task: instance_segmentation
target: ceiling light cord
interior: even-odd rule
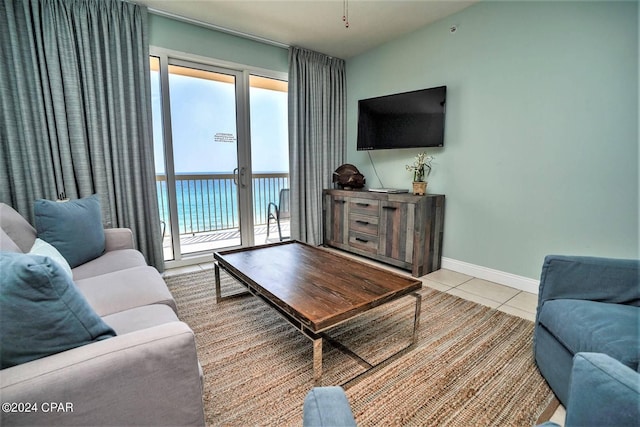
[[[345,28],[349,28],[349,21],[348,4],[348,0],[343,0],[343,15],[342,19],[345,25]]]

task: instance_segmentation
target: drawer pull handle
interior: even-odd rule
[[[370,205],[367,203],[358,203],[360,202],[356,203],[359,206],[363,207],[367,207]]]
[[[392,210],[397,210],[397,207],[391,206],[383,206],[383,209]]]
[[[336,203],[340,203],[343,204],[347,202],[344,200],[335,200]]]
[[[357,237],[356,236],[355,240],[363,243],[367,243],[369,242],[368,240]]]
[[[360,220],[356,220],[356,223],[363,225],[369,225],[369,222]]]

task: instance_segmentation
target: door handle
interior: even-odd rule
[[[232,171],[233,177],[233,181],[235,185],[238,185],[238,167],[234,168],[233,173]]]
[[[240,185],[242,188],[246,188],[245,175],[246,177],[246,169],[245,167],[241,167],[240,169],[239,176]]]

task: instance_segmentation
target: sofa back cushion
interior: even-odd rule
[[[22,253],[28,252],[35,242],[36,236],[36,230],[16,211],[11,207],[4,203],[0,203],[0,227],[7,237],[12,240]],[[10,248],[8,243],[3,236],[1,239],[2,245],[2,250],[6,250],[13,251],[14,248]]]
[[[621,259],[597,257],[549,255],[545,257],[542,269],[539,293],[539,305],[547,300],[560,299],[581,299],[608,303],[632,305],[640,307],[640,259]]]
[[[4,252],[0,252],[0,341],[0,363],[2,369],[57,353],[93,342],[115,336],[115,332],[98,316],[82,295],[72,280],[59,264],[44,256]]]
[[[103,254],[105,250],[105,240],[100,203],[97,194],[85,198],[63,202],[58,202],[41,199],[37,200],[34,205],[35,223],[38,237],[54,246],[68,262],[72,269]]]

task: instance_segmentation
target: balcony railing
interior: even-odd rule
[[[237,185],[232,174],[176,174],[176,198],[178,213],[179,234],[190,234],[240,228],[237,195]],[[278,204],[280,190],[289,187],[288,173],[263,173],[252,175],[254,225],[261,225],[266,224],[268,214],[267,205],[271,202]],[[166,175],[156,174],[156,182],[161,220],[168,226],[169,222],[169,208]]]

